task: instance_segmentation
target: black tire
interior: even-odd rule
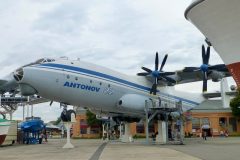
[[[71,122],[71,116],[73,113],[75,118],[76,118],[76,114],[74,110],[68,110],[67,113],[66,117],[68,122]]]
[[[63,111],[61,114],[61,119],[63,122],[67,122],[68,118],[67,120],[67,113]]]

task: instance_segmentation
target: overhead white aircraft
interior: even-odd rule
[[[185,18],[197,27],[205,36],[214,48],[218,53],[224,62],[231,73],[238,87],[240,86],[240,61],[239,50],[240,32],[239,28],[240,24],[239,18],[240,10],[239,5],[240,7],[240,0],[227,0],[229,1],[223,0],[194,0],[185,11]]]
[[[35,94],[50,100],[59,102],[67,105],[82,106],[87,107],[97,114],[105,114],[115,118],[115,120],[131,122],[136,121],[144,117],[145,102],[151,100],[161,100],[167,102],[181,102],[185,111],[198,105],[204,100],[202,93],[196,94],[185,92],[181,92],[174,89],[173,85],[203,80],[203,90],[206,90],[207,79],[211,79],[214,81],[219,81],[222,77],[230,76],[224,64],[211,66],[208,64],[210,53],[210,47],[208,47],[206,51],[203,45],[202,50],[203,64],[199,67],[187,67],[183,70],[172,72],[164,72],[163,68],[166,62],[168,55],[165,56],[159,68],[159,64],[158,53],[156,53],[154,71],[143,66],[144,73],[138,73],[138,76],[129,76],[101,66],[79,60],[71,60],[67,58],[53,59],[41,59],[27,65],[21,67],[12,73],[7,78],[0,80],[0,90],[2,94],[8,91],[13,93],[19,90],[22,95],[27,96]]]

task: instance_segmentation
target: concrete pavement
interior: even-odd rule
[[[101,140],[88,140],[84,139],[72,140],[73,145],[74,143],[75,148],[71,149],[63,149],[62,146],[66,143],[66,139],[49,139],[49,142],[44,144],[28,145],[16,145],[12,146],[0,147],[0,160],[49,160],[94,160],[100,159],[101,160],[140,160],[144,159],[155,160],[197,160],[201,159],[208,160],[224,160],[228,159],[234,160],[238,160],[240,156],[239,147],[240,149],[240,137],[232,138],[210,138],[206,141],[199,138],[191,139],[186,139],[185,145],[156,145],[158,144],[148,145],[146,144],[144,139],[137,140],[133,143],[123,143],[116,141],[104,142]]]

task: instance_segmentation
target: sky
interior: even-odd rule
[[[201,66],[201,46],[204,42],[204,36],[189,22],[184,17],[184,11],[191,2],[191,0],[122,0],[107,0],[103,1],[95,0],[37,0],[9,0],[0,2],[0,53],[1,57],[0,62],[0,77],[4,77],[18,67],[43,57],[49,57],[54,58],[64,56],[74,59],[80,58],[82,60],[90,62],[107,67],[131,75],[142,72],[141,67],[143,66],[153,68],[156,50],[159,52],[160,62],[165,54],[169,54],[167,62],[164,68],[165,71],[173,71],[182,69],[187,66]],[[41,116],[43,120],[48,121],[57,119],[60,114],[61,110],[58,103],[54,103],[50,108],[48,103],[34,106],[34,116]],[[202,82],[185,85],[180,85],[175,88],[181,90],[187,90],[191,92],[201,92]],[[210,64],[223,63],[221,59],[212,48]],[[213,83],[209,82],[209,89],[214,91],[219,90],[219,83]],[[22,108],[19,108],[14,115],[15,119],[22,119]]]

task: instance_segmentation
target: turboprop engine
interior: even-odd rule
[[[224,77],[223,73],[216,71],[212,71],[210,74],[211,77],[213,82],[217,82],[221,81],[222,77],[223,79]]]
[[[118,106],[126,109],[133,110],[142,110],[140,111],[144,110],[145,106],[145,101],[150,99],[149,98],[149,97],[144,96],[135,94],[127,94],[120,98],[120,100],[118,102]]]
[[[19,84],[19,88],[20,88],[21,95],[25,96],[29,96],[33,95],[37,93],[36,89],[31,86],[27,84]]]

